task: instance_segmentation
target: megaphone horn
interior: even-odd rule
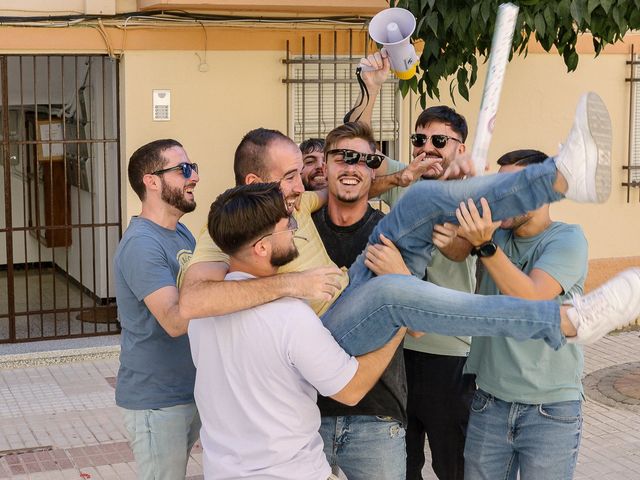
[[[402,8],[388,8],[375,15],[369,25],[369,35],[377,44],[382,44],[388,54],[392,69],[398,78],[405,80],[412,78],[416,72],[418,58],[414,46],[410,43],[410,38],[416,27],[416,19],[410,11]]]

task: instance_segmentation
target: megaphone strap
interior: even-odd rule
[[[350,118],[354,111],[361,107],[364,103],[365,107],[369,102],[370,96],[366,85],[361,77],[362,67],[358,66],[356,69],[356,78],[357,78],[361,93],[360,98],[360,102],[347,112],[343,120],[343,123],[348,123],[346,122],[352,121],[356,122],[359,121],[364,111],[364,109],[361,111],[357,118],[350,120]],[[366,102],[364,101],[366,96]]]

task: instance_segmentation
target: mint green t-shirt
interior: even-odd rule
[[[453,262],[440,253],[438,249],[433,249],[431,261],[427,269],[428,281],[439,286],[469,293],[475,292],[475,257],[469,256],[464,262]],[[463,357],[468,355],[471,341],[471,337],[464,337],[446,336],[428,333],[419,338],[414,338],[410,336],[405,336],[404,348],[431,354]],[[391,207],[395,205],[406,189],[400,187],[396,187],[381,195],[380,198]],[[404,163],[387,158],[387,173],[392,174],[407,167]]]
[[[509,338],[491,337],[474,337],[470,354],[465,367],[465,373],[475,373],[477,386],[503,401],[530,404],[549,403],[581,399],[582,393],[581,377],[584,363],[582,348],[578,345],[568,344],[555,351],[542,340],[531,340],[520,342]],[[495,243],[500,246],[513,263],[528,275],[534,268],[542,270],[551,276],[562,286],[564,293],[556,299],[560,303],[571,295],[582,293],[587,270],[588,245],[580,226],[554,222],[543,232],[536,236],[527,238],[515,237],[511,230],[497,230],[494,236]],[[479,293],[487,295],[501,294],[486,271],[480,280]]]

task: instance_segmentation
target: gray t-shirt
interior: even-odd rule
[[[181,264],[188,261],[195,246],[195,239],[184,225],[178,223],[176,230],[169,230],[145,218],[133,217],[117,249],[114,261],[116,297],[120,324],[122,328],[120,362],[116,388],[116,403],[121,407],[134,410],[161,408],[194,402],[195,369],[192,359],[187,335],[174,338],[168,335],[149,310],[144,302],[145,297],[163,287],[176,285],[176,280]]]

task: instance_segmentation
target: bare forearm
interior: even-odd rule
[[[470,253],[473,246],[466,240],[460,237],[456,237],[448,247],[439,248],[440,252],[447,258],[452,261],[459,262],[463,261],[467,258]]]
[[[530,277],[511,262],[502,249],[498,248],[495,254],[491,257],[481,259],[484,267],[502,294],[530,300],[540,300],[547,299],[541,297],[534,282]]]
[[[406,328],[402,328],[396,334],[386,345],[379,349],[358,357],[359,367],[354,377],[343,391],[346,398],[338,401],[353,405],[358,403],[371,389],[378,381],[380,377],[389,364],[402,340],[406,332]]]
[[[287,296],[291,295],[289,275],[275,275],[270,277],[237,281],[197,280],[190,282],[186,281],[180,291],[180,312],[188,319],[223,315],[254,307]]]
[[[354,109],[348,119],[348,121],[353,122],[358,121],[366,124],[370,126],[372,121],[373,111],[378,93],[378,91],[371,91],[370,89],[369,94],[368,102],[365,95],[364,102],[360,106]],[[362,93],[356,102],[359,103],[362,99]]]
[[[386,192],[395,187],[403,186],[401,172],[395,172],[395,173],[387,175],[376,177],[373,181],[370,188],[369,193],[369,198],[376,197]]]

